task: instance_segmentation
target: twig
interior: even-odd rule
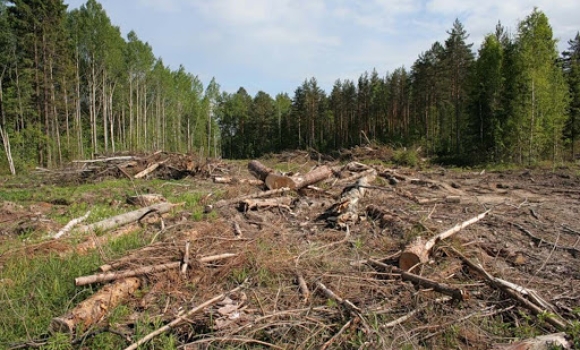
[[[250,343],[254,343],[276,349],[284,350],[286,348],[269,343],[255,339],[251,338],[239,337],[233,337],[230,336],[226,337],[214,337],[205,339],[201,339],[184,345],[179,347],[178,349],[185,349],[189,345],[204,343],[219,342],[233,342]]]
[[[425,302],[417,307],[416,308],[405,315],[398,318],[394,320],[380,326],[382,328],[391,328],[396,326],[404,322],[412,317],[423,308],[429,305],[429,302]],[[451,300],[451,298],[449,297],[442,297],[444,298],[439,298],[434,301],[437,303],[445,302]]]
[[[469,299],[469,293],[466,291],[448,286],[448,285],[436,282],[415,274],[403,270],[394,266],[388,265],[370,258],[368,261],[374,265],[379,266],[385,269],[394,273],[400,274],[402,279],[413,282],[420,286],[432,289],[440,293],[450,296],[455,300],[459,301],[463,301]]]
[[[186,319],[198,312],[203,311],[203,309],[216,303],[224,298],[229,294],[235,293],[242,288],[243,284],[226,293],[222,293],[189,310],[188,312],[183,315],[178,317],[166,325],[150,333],[138,341],[132,344],[124,350],[135,350],[140,346],[146,343],[157,336],[168,331],[172,328],[177,326]]]
[[[190,241],[188,240],[187,239],[185,247],[185,251],[183,259],[183,262],[181,266],[181,271],[182,275],[185,275],[188,267],[190,251]]]
[[[353,320],[354,319],[350,319],[349,321],[345,323],[337,333],[321,346],[320,350],[324,350],[328,348],[348,327],[352,324]]]
[[[331,290],[325,286],[322,282],[318,281],[317,280],[316,284],[318,288],[320,288],[327,297],[334,300],[340,304],[341,305],[347,308],[352,314],[356,315],[360,315],[361,309],[354,305],[353,303],[346,299],[343,299],[337,295]]]
[[[84,216],[77,218],[76,218],[72,220],[68,223],[56,234],[51,238],[55,239],[58,239],[69,232],[73,227],[87,219],[91,212],[90,209]]]
[[[538,246],[539,247],[541,243],[544,243],[551,246],[555,249],[558,249],[567,251],[575,257],[580,256],[580,249],[579,249],[572,247],[557,245],[557,242],[551,242],[538,237],[532,234],[531,232],[520,225],[514,222],[510,223],[517,228],[523,233],[530,237]]]

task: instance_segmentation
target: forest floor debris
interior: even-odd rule
[[[83,163],[76,180],[67,172],[65,184],[77,181],[99,181],[105,176],[124,178],[136,189],[153,179],[180,180],[157,185],[171,184],[175,191],[200,191],[196,204],[205,208],[205,213],[195,219],[178,208],[151,216],[150,221],[129,223],[148,242],[116,258],[103,258],[95,268],[91,286],[75,286],[66,309],[54,314],[53,330],[66,329],[72,343],[96,349],[103,334],[113,338],[117,349],[152,343],[159,334],[170,334],[175,345],[184,349],[261,348],[308,349],[452,348],[471,349],[504,348],[519,341],[537,342],[556,337],[562,346],[580,346],[580,179],[578,167],[492,171],[451,170],[433,167],[422,170],[391,166],[376,161],[359,163],[317,162],[307,153],[281,155],[298,163],[283,162],[273,157],[262,160],[269,171],[282,178],[303,179],[317,173],[315,184],[267,191],[251,174],[244,163],[215,160],[195,161],[195,157],[162,153]],[[95,238],[114,234],[123,227],[83,235],[77,230],[76,240],[49,237],[48,232],[57,232],[66,224],[49,219],[56,206],[63,212],[73,203],[58,203],[57,197],[32,203],[0,202],[1,243],[14,246],[22,232],[43,232],[45,238],[0,251],[0,286],[10,288],[4,269],[17,258],[56,254],[63,259],[78,252],[69,249]],[[124,281],[133,283],[129,294],[126,287],[115,299],[116,305],[106,305],[98,298],[99,309],[84,327],[77,307],[92,294],[103,296]],[[428,240],[455,227],[453,234],[431,242],[415,266],[399,266],[401,254],[419,240]],[[49,341],[40,334],[29,334],[24,338],[0,346],[24,347]],[[0,296],[2,308],[21,301]],[[120,306],[126,310],[122,317],[111,317]],[[130,212],[136,203],[124,203],[123,212]],[[134,176],[159,163],[141,179]],[[239,180],[223,182],[212,179],[225,176]],[[45,172],[52,182],[58,172]],[[118,193],[107,200],[122,201]],[[1,327],[11,327],[10,320],[4,320]],[[149,332],[137,331],[145,323]],[[103,274],[115,279],[98,279]]]

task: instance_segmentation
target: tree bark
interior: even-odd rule
[[[88,299],[82,302],[64,316],[53,318],[49,326],[50,333],[65,333],[72,336],[82,332],[101,320],[108,312],[117,306],[121,302],[126,299],[138,289],[141,284],[139,278],[126,278],[107,285],[93,295]]]
[[[248,169],[251,174],[255,177],[260,180],[265,181],[267,176],[275,170],[272,169],[267,167],[258,161],[257,160],[253,160],[248,163]]]
[[[119,226],[132,222],[137,221],[141,218],[147,214],[151,212],[156,212],[160,214],[166,213],[170,211],[176,205],[171,203],[161,203],[146,207],[133,211],[115,216],[90,225],[86,225],[81,227],[78,231],[85,233],[92,232],[97,230],[106,231]]]

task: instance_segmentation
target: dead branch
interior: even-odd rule
[[[502,291],[516,301],[529,310],[535,315],[544,315],[546,321],[558,329],[563,331],[568,326],[568,322],[555,313],[555,308],[538,296],[536,292],[531,293],[531,291],[525,288],[512,283],[506,284],[505,281],[495,277],[488,273],[480,264],[476,264],[452,247],[449,247],[461,260],[471,268],[483,276],[490,285]],[[526,294],[529,296],[534,294],[537,303],[531,300],[526,299],[522,294]],[[548,306],[550,307],[544,307],[540,305]]]
[[[304,303],[305,302],[307,302],[309,298],[310,294],[306,281],[302,275],[298,273],[297,275],[297,279],[300,293],[302,295]]]
[[[179,268],[182,262],[171,262],[168,263],[138,268],[130,270],[110,272],[103,273],[79,277],[75,279],[75,285],[80,286],[95,283],[117,280],[123,278],[132,277],[147,274],[159,272],[175,268]],[[201,263],[205,263],[223,259],[236,256],[238,254],[228,253],[200,258],[197,260]]]
[[[189,261],[190,249],[190,241],[188,240],[187,239],[185,247],[185,251],[181,267],[181,272],[184,276],[185,275],[188,267]]]
[[[351,313],[356,316],[360,314],[361,310],[361,309],[356,306],[350,301],[347,299],[343,299],[337,295],[331,290],[325,286],[322,282],[318,281],[317,280],[316,285],[322,292],[323,292],[326,297],[335,301],[339,304],[346,308]]]
[[[372,259],[368,259],[368,263],[369,262],[374,265],[382,268],[389,272],[393,273],[400,274],[402,279],[408,281],[412,282],[422,287],[432,289],[440,293],[450,296],[457,301],[464,301],[469,299],[469,292],[456,288],[451,287],[445,284],[430,280],[426,278],[409,272],[391,265],[388,265],[376,260]]]
[[[166,325],[160,328],[155,331],[150,333],[135,343],[124,349],[127,350],[135,350],[140,346],[146,343],[150,340],[161,334],[166,332],[180,324],[187,319],[196,313],[200,312],[207,307],[212,305],[218,302],[224,298],[229,294],[235,293],[242,288],[242,284],[226,293],[222,293],[214,297],[191,309],[183,315],[178,317]]]
[[[354,319],[350,319],[349,321],[345,323],[337,333],[326,342],[322,345],[320,349],[323,350],[327,349],[334,341],[339,338],[341,334],[343,334],[346,329],[352,324],[353,320]]]
[[[567,334],[563,332],[561,333],[557,333],[539,336],[535,337],[536,338],[527,339],[506,345],[501,344],[497,344],[491,349],[498,350],[523,350],[546,349],[572,349],[573,344],[567,339]]]
[[[426,307],[431,303],[429,302],[425,302],[414,309],[405,315],[402,316],[396,319],[385,324],[380,325],[381,328],[391,328],[396,326],[402,323],[411,318],[422,309]],[[443,297],[434,300],[435,303],[441,303],[446,302],[450,300],[452,300],[452,298],[447,297]]]
[[[82,302],[64,316],[53,318],[50,324],[49,329],[51,333],[65,333],[72,336],[76,332],[80,332],[98,322],[106,315],[107,311],[116,307],[119,303],[127,298],[139,288],[141,281],[137,278],[126,278],[105,286],[100,290],[88,299]]]
[[[531,232],[520,225],[514,222],[510,223],[517,228],[522,232],[532,239],[538,246],[538,247],[543,243],[560,250],[564,250],[569,252],[569,253],[575,257],[580,256],[580,249],[578,249],[574,247],[570,247],[558,245],[555,243],[548,241],[547,241],[532,234]]]
[[[98,159],[86,160],[73,160],[72,163],[91,163],[104,162],[125,161],[138,160],[139,158],[132,156],[117,156],[113,157],[103,158]]]
[[[483,218],[491,211],[488,210],[466,221],[456,225],[450,229],[440,233],[425,242],[423,238],[419,237],[406,247],[399,259],[399,266],[403,271],[408,271],[413,267],[420,263],[426,263],[428,259],[431,250],[436,243],[447,238],[460,231],[466,227],[481,220]]]
[[[56,234],[51,238],[55,239],[58,239],[69,232],[72,228],[87,219],[91,212],[90,209],[84,216],[77,218],[76,218],[72,220],[68,223]]]
[[[239,202],[240,208],[242,211],[255,210],[266,208],[279,207],[284,208],[290,210],[290,205],[292,201],[292,197],[275,197],[277,198],[255,199],[247,199]]]

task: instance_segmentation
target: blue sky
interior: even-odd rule
[[[114,25],[119,26],[124,36],[131,30],[135,30],[140,39],[152,45],[155,54],[174,70],[182,63],[187,71],[199,76],[206,85],[213,76],[224,91],[235,92],[241,85],[252,95],[261,90],[273,95],[286,91],[291,97],[294,91],[306,78],[315,77],[322,88],[329,92],[335,79],[356,79],[364,72],[376,68],[381,76],[401,66],[409,68],[421,52],[428,50],[433,42],[445,40],[456,17],[460,20],[469,34],[474,50],[478,49],[485,34],[493,31],[498,20],[512,32],[516,31],[517,23],[531,13],[535,5],[548,16],[561,52],[580,29],[580,1],[572,0],[557,1],[551,0],[391,0],[99,0]],[[80,7],[86,0],[65,0],[70,9]]]

